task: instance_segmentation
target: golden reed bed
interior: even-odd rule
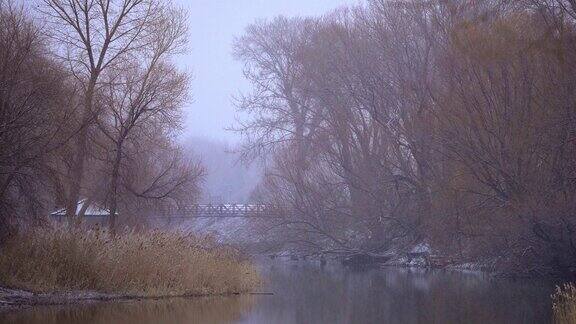
[[[139,296],[167,296],[227,294],[249,292],[259,285],[259,276],[251,262],[232,249],[219,246],[210,239],[200,239],[189,234],[157,231],[140,232],[128,231],[114,236],[105,230],[70,229],[62,227],[51,229],[36,229],[11,237],[0,249],[0,285],[38,292],[92,291]]]

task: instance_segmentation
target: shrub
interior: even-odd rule
[[[249,291],[257,286],[259,281],[258,275],[253,265],[234,250],[219,246],[209,239],[199,239],[189,234],[157,231],[141,232],[128,231],[113,237],[107,230],[100,229],[94,230],[59,228],[52,229],[36,229],[21,233],[11,238],[1,247],[0,260],[0,284],[40,292],[79,290],[92,290],[101,292],[143,296],[201,295],[237,293]]]

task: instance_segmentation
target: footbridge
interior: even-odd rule
[[[193,205],[184,206],[172,211],[167,212],[165,216],[172,218],[255,218],[277,218],[282,215],[283,209],[276,206],[261,204],[191,204]]]

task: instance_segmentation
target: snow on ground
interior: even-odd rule
[[[428,254],[432,253],[431,252],[431,249],[428,243],[421,243],[417,245],[412,248],[411,253]]]

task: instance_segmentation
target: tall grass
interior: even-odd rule
[[[10,238],[0,249],[0,284],[40,292],[79,290],[92,290],[101,292],[143,296],[199,295],[234,293],[250,291],[258,285],[259,279],[256,271],[252,264],[230,249],[217,246],[210,239],[202,240],[186,234],[156,231],[144,232],[128,232],[114,236],[105,230],[72,229],[61,227],[53,229],[35,229]]]
[[[557,287],[556,292],[552,295],[553,301],[553,305],[554,319],[556,323],[563,324],[576,324],[576,286],[573,284],[566,284],[561,287]]]

